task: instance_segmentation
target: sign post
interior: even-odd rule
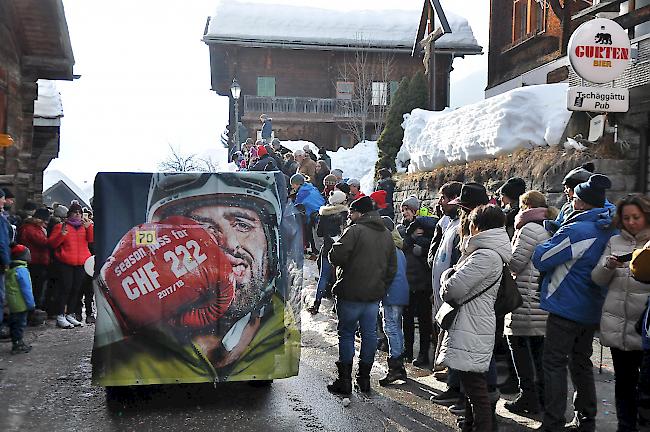
[[[579,26],[570,38],[568,49],[570,62],[577,75],[586,81],[597,84],[604,84],[613,81],[623,73],[630,63],[631,53],[630,41],[626,31],[616,22],[608,19],[596,18]],[[604,113],[611,112],[627,112],[629,108],[629,92],[627,88],[602,87],[589,87],[581,86],[569,88],[567,95],[567,108],[572,111],[584,111]]]

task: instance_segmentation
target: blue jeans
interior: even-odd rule
[[[324,253],[321,257],[321,265],[316,295],[316,301],[321,301],[324,295],[331,276],[331,271],[332,267],[328,260],[326,255]]]
[[[353,360],[355,352],[354,340],[356,330],[359,326],[361,334],[361,342],[360,361],[370,364],[374,363],[374,358],[377,347],[377,333],[376,326],[379,309],[379,301],[371,302],[356,302],[341,300],[337,300],[338,329],[339,341],[339,362],[346,364],[351,364]]]
[[[389,349],[389,356],[394,359],[400,357],[404,349],[404,336],[402,328],[402,316],[403,306],[397,305],[383,306],[383,321],[384,331],[388,339]]]
[[[23,339],[24,330],[27,324],[27,312],[22,312],[18,313],[9,313],[9,322],[11,338],[13,343],[17,343]]]

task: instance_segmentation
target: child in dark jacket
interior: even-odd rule
[[[30,275],[27,265],[31,260],[30,250],[22,244],[15,244],[11,249],[11,256],[12,260],[6,275],[6,298],[10,313],[9,320],[12,343],[12,354],[28,353],[32,347],[24,343],[23,338],[24,330],[27,324],[27,317],[28,311],[34,310],[35,306]]]

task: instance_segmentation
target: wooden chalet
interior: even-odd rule
[[[13,144],[0,150],[0,185],[9,187],[15,192],[18,207],[27,199],[40,200],[42,191],[42,173],[53,158],[57,157],[59,148],[59,127],[52,122],[35,132],[34,124],[34,103],[38,95],[37,79],[62,80],[72,80],[74,60],[62,0],[2,0],[0,4],[0,76],[0,134],[11,137]]]
[[[239,117],[252,138],[261,128],[259,117],[263,112],[272,118],[275,136],[283,140],[307,140],[327,149],[352,146],[356,143],[345,125],[355,118],[355,81],[341,73],[360,56],[376,68],[389,57],[392,61],[391,70],[382,77],[372,79],[371,107],[367,120],[367,139],[376,138],[377,113],[384,111],[402,78],[423,70],[422,49],[413,49],[413,40],[417,31],[419,12],[398,10],[333,11],[306,6],[251,4],[235,1],[222,2],[214,16],[208,19],[203,38],[210,51],[212,90],[219,95],[231,97],[229,125],[234,125],[234,105],[230,92],[231,83],[235,78],[241,86]],[[454,47],[453,41],[437,52],[436,69],[440,77],[438,98],[448,102],[448,82],[453,56],[470,51],[477,54],[482,47]],[[234,126],[228,128],[232,137]]]

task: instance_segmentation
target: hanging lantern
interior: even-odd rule
[[[0,148],[4,148],[12,146],[14,142],[13,138],[8,134],[0,134]]]

